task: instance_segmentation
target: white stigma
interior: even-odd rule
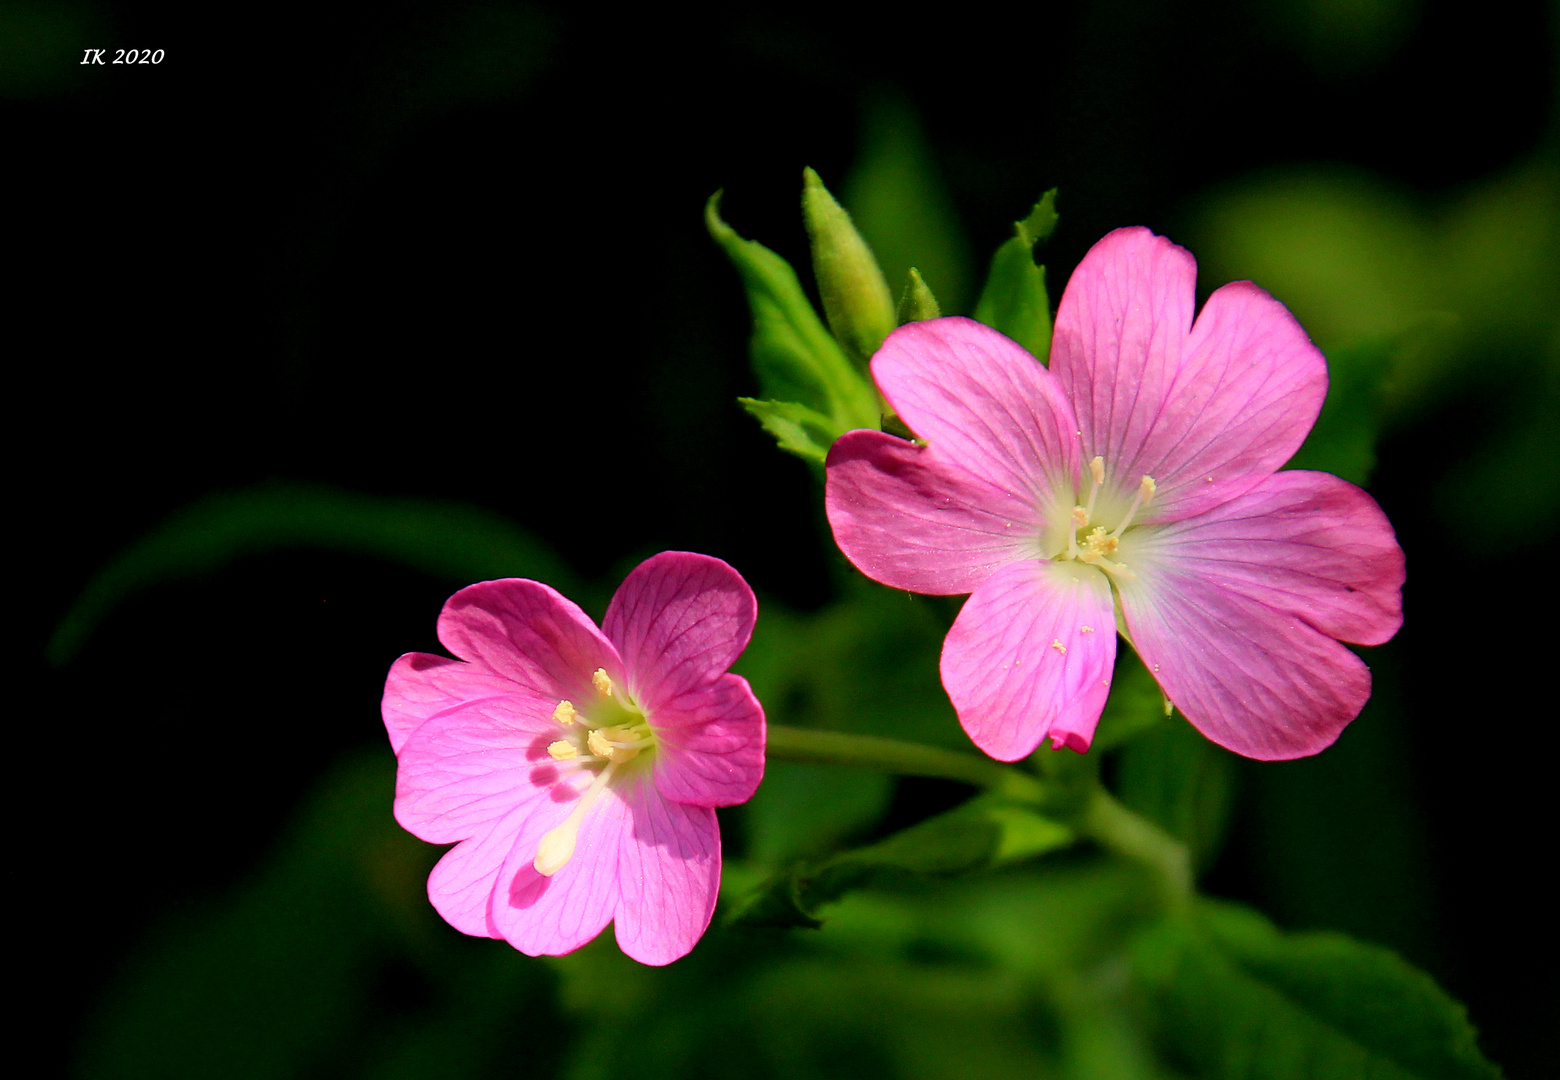
[[[549,877],[554,875],[570,861],[575,851],[579,829],[588,810],[605,788],[617,765],[616,761],[609,761],[580,797],[564,822],[547,832],[539,841],[533,863],[538,873]]]

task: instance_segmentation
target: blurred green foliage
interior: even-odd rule
[[[466,583],[509,576],[526,576],[548,581],[573,597],[581,594],[573,574],[551,550],[499,515],[465,504],[427,500],[381,498],[316,486],[276,484],[214,496],[184,509],[120,553],[95,574],[52,633],[46,655],[55,665],[68,662],[106,614],[137,592],[164,583],[215,572],[241,558],[289,549],[315,549],[373,557],[418,569],[447,580]]]

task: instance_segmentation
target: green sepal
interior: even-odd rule
[[[908,273],[908,280],[897,310],[896,317],[898,324],[933,319],[941,316],[940,305],[920,274],[917,268],[911,267]]]
[[[1260,1076],[1276,1080],[1395,1078],[1402,1080],[1498,1080],[1501,1071],[1481,1055],[1465,1010],[1428,977],[1390,951],[1333,933],[1282,933],[1256,912],[1236,905],[1204,900],[1184,919],[1168,921],[1141,937],[1133,950],[1136,979],[1147,992],[1157,1038],[1174,1059],[1183,1062],[1194,1075],[1212,1079]]]
[[[895,308],[890,290],[875,257],[848,214],[835,199],[813,169],[804,169],[802,212],[811,244],[813,268],[827,323],[838,341],[862,369],[895,325]]]
[[[951,877],[1026,861],[1070,845],[1076,837],[1072,829],[1042,816],[1032,807],[991,793],[976,796],[958,807],[866,847],[838,854],[819,863],[799,865],[773,878],[734,910],[730,921],[740,925],[820,927],[817,909],[857,888],[909,878]]]
[[[976,308],[975,318],[1011,338],[1044,363],[1048,358],[1052,326],[1043,266],[1036,266],[1033,250],[1036,243],[1049,237],[1057,224],[1054,189],[1043,195],[1026,218],[1014,224],[1014,236],[1001,245],[993,257],[986,283]]]
[[[785,404],[808,410],[807,425],[812,431],[804,441],[791,426],[785,429],[794,443],[781,446],[810,460],[817,460],[812,443],[826,448],[840,433],[857,428],[877,428],[879,421],[879,401],[875,389],[851,363],[811,306],[792,267],[781,257],[756,242],[743,239],[719,218],[719,191],[706,204],[706,224],[713,239],[721,246],[740,273],[753,317],[750,357],[763,400],[774,406]],[[786,424],[803,426],[803,414],[793,410]]]

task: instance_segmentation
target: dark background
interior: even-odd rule
[[[1204,193],[1270,168],[1332,162],[1374,176],[1429,213],[1523,162],[1554,156],[1554,24],[1544,4],[1393,3],[1135,3],[1031,6],[1017,24],[965,5],[922,20],[894,8],[859,17],[836,6],[619,12],[558,5],[392,3],[187,9],[153,3],[0,4],[6,64],[0,107],[8,159],[14,530],[27,539],[15,576],[23,685],[9,894],[43,1038],[67,1047],[111,971],[154,919],[238,882],[316,778],[345,748],[382,742],[376,707],[386,666],[402,651],[434,648],[433,615],[455,583],[370,558],[304,551],[275,553],[142,593],[115,611],[66,667],[45,664],[41,645],[94,573],[129,543],[196,498],[275,480],[470,502],[510,517],[551,543],[583,577],[606,580],[655,549],[705,550],[736,564],[766,599],[807,610],[830,598],[832,567],[807,470],[779,454],[732,400],[754,388],[745,364],[746,310],[736,277],[702,229],[703,201],[722,187],[726,220],[805,267],[797,194],[804,164],[838,189],[883,108],[918,117],[976,267],[1044,188],[1060,188],[1061,226],[1046,252],[1053,297],[1091,242],[1119,224],[1144,224],[1190,244]],[[1551,641],[1553,515],[1511,519],[1496,498],[1447,511],[1441,483],[1473,450],[1499,435],[1526,393],[1524,376],[1501,375],[1439,398],[1391,430],[1372,486],[1409,554],[1405,630],[1371,662],[1398,704],[1314,762],[1246,770],[1233,839],[1207,887],[1260,905],[1286,926],[1330,926],[1397,947],[1468,1004],[1489,1053],[1515,1077],[1537,1077],[1554,1057],[1554,897],[1537,868],[1553,861]],[[87,47],[166,49],[158,66],[80,66]]]

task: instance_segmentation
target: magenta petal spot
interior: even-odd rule
[[[1170,700],[1210,738],[1249,757],[1282,758],[1314,753],[1334,740],[1369,698],[1369,672],[1339,641],[1379,645],[1401,625],[1402,552],[1381,509],[1362,490],[1326,474],[1276,472],[1310,433],[1326,391],[1326,362],[1284,306],[1249,281],[1225,285],[1195,312],[1196,265],[1189,253],[1144,228],[1117,229],[1092,248],[1069,281],[1058,310],[1049,371],[993,329],[962,319],[929,320],[903,327],[888,338],[871,365],[883,396],[922,442],[912,444],[878,432],[848,432],[828,455],[826,506],[836,542],[860,571],[885,584],[922,593],[972,593],[944,643],[943,682],[967,733],[989,755],[1012,761],[1042,744],[1086,750],[1106,696],[1119,617]]]
[[[726,671],[749,641],[757,611],[752,591],[729,565],[707,556],[667,551],[631,572],[610,606],[603,633],[571,602],[539,582],[515,579],[479,583],[452,596],[439,620],[440,638],[461,660],[409,653],[392,666],[384,697],[384,718],[398,761],[395,813],[404,828],[433,843],[454,843],[428,879],[429,900],[453,927],[471,935],[501,937],[529,955],[569,953],[615,922],[623,951],[646,964],[665,964],[689,952],[710,923],[720,878],[719,833],[712,807],[746,801],[763,777],[765,718],[746,681]]]

